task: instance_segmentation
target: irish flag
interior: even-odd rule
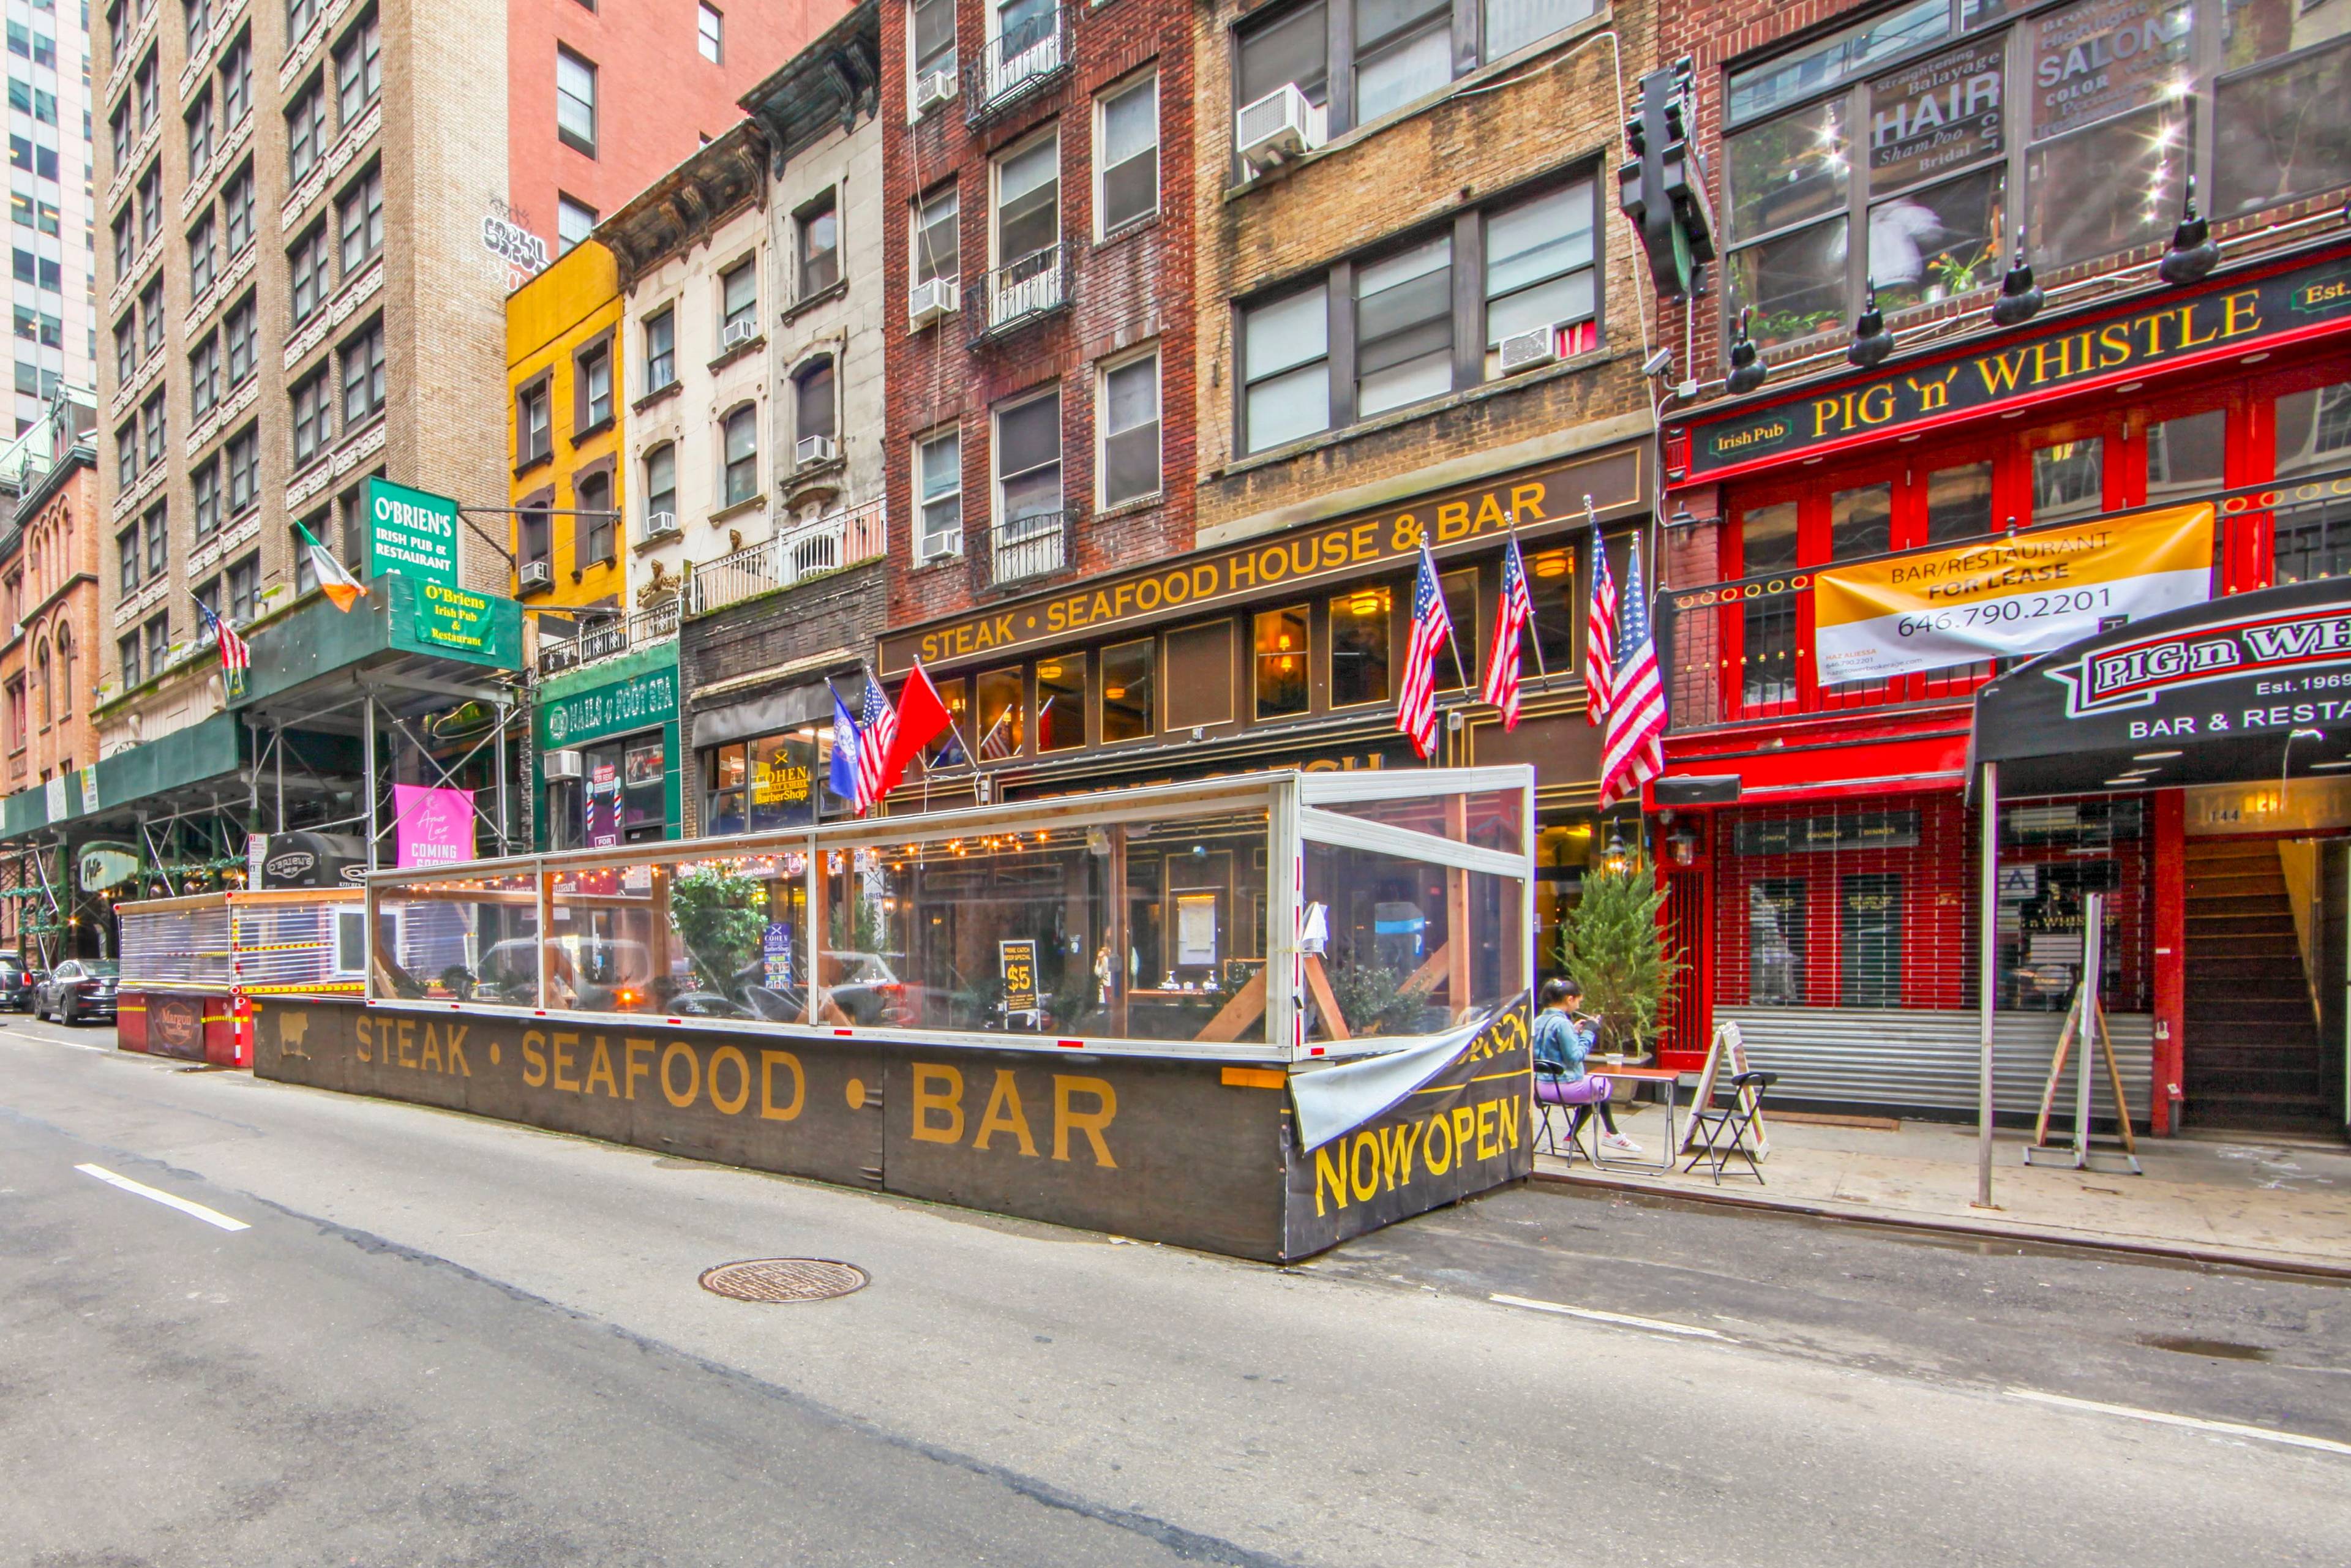
[[[339,610],[348,612],[365,591],[363,587],[307,528],[298,523],[295,527],[308,555],[309,564],[320,586]]]

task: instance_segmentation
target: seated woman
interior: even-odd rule
[[[1538,1103],[1570,1107],[1569,1134],[1572,1140],[1587,1111],[1596,1110],[1604,1129],[1602,1144],[1614,1152],[1639,1155],[1642,1147],[1616,1129],[1609,1102],[1614,1082],[1589,1074],[1585,1062],[1594,1040],[1594,1023],[1573,1009],[1582,998],[1582,987],[1573,979],[1554,978],[1545,982],[1531,1039],[1536,1065],[1535,1093]]]

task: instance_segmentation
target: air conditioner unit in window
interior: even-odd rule
[[[917,564],[952,558],[960,557],[963,553],[963,539],[960,531],[925,537],[920,540]]]
[[[582,755],[579,750],[559,749],[547,752],[542,758],[542,775],[547,781],[579,780],[583,777]]]
[[[937,69],[919,77],[914,91],[913,106],[914,113],[919,116],[927,113],[931,109],[952,100],[957,96],[958,87],[956,73],[950,69]]]
[[[838,447],[832,436],[815,434],[799,439],[795,449],[796,465],[806,466],[833,461],[838,455]]]
[[[959,286],[956,280],[946,277],[934,277],[913,285],[909,297],[909,315],[910,329],[917,329],[959,310]]]
[[[758,325],[754,319],[747,319],[726,325],[723,332],[721,343],[722,352],[751,341],[758,334]]]
[[[1499,368],[1502,374],[1507,375],[1553,362],[1559,359],[1559,331],[1555,326],[1547,325],[1539,329],[1504,338],[1499,344]]]
[[[674,511],[660,511],[650,514],[646,519],[645,528],[646,538],[652,539],[679,533],[679,525],[677,517]]]
[[[550,588],[553,581],[551,565],[543,561],[530,561],[520,564],[519,572],[520,589],[527,591],[537,588]]]
[[[1236,142],[1243,165],[1255,174],[1280,162],[1321,146],[1327,138],[1327,110],[1310,103],[1296,84],[1286,84],[1274,92],[1242,108],[1237,114]]]

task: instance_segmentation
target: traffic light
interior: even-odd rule
[[[1620,207],[1639,232],[1656,289],[1663,298],[1685,298],[1693,289],[1697,267],[1716,258],[1712,213],[1706,191],[1706,168],[1690,140],[1695,120],[1693,62],[1686,57],[1671,68],[1650,73],[1641,79],[1637,112],[1625,126],[1629,158],[1618,171]]]

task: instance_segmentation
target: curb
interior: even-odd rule
[[[1538,1171],[1530,1176],[1530,1185],[1561,1190],[1625,1194],[1661,1200],[1852,1223],[1888,1228],[1925,1231],[2110,1252],[2174,1261],[2185,1261],[2351,1282],[2351,1263],[2336,1264],[2273,1254],[2102,1237],[2076,1231],[2054,1231],[1943,1216],[1865,1213],[1813,1203],[1702,1189],[1677,1190],[1600,1176],[1567,1176]]]

